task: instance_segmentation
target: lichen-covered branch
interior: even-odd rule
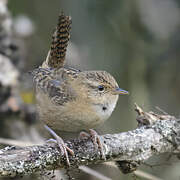
[[[108,134],[101,136],[104,143],[104,148],[105,152],[106,160],[102,159],[101,155],[99,151],[94,149],[93,143],[89,140],[74,139],[66,142],[68,147],[70,147],[74,152],[76,156],[69,155],[70,163],[73,168],[77,167],[81,165],[95,164],[100,163],[107,161],[118,161],[122,166],[126,162],[139,165],[146,160],[152,156],[168,152],[174,154],[180,153],[179,145],[180,127],[180,121],[172,116],[166,115],[158,115],[152,112],[147,113],[142,111],[143,110],[136,106],[136,110],[138,113],[137,119],[139,123],[139,128],[134,130],[117,134]],[[20,148],[16,147],[7,147],[0,151],[0,176],[11,176],[29,174],[40,171],[45,170],[51,170],[61,168],[68,168],[65,157],[61,153],[58,147],[53,143],[37,146],[32,146]]]

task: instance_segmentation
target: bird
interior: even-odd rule
[[[83,71],[65,66],[65,60],[66,52],[70,36],[70,32],[72,20],[70,16],[65,16],[63,12],[59,14],[58,24],[53,34],[51,46],[46,59],[41,66],[35,69],[31,72],[36,88],[36,93],[37,109],[40,120],[42,120],[46,128],[54,137],[60,148],[64,153],[67,159],[67,163],[69,164],[68,152],[73,155],[75,154],[71,149],[67,147],[62,138],[60,137],[62,132],[73,133],[78,133],[82,136],[92,137],[93,144],[97,144],[104,158],[103,145],[97,133],[94,129],[105,122],[111,115],[116,106],[120,94],[128,94],[128,91],[121,89],[113,76],[108,72],[101,70],[95,70]],[[89,130],[90,135],[84,132]]]

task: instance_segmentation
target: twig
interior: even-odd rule
[[[168,152],[172,154],[175,152],[180,153],[179,143],[180,125],[180,120],[174,118],[174,117],[167,115],[167,120],[165,120],[165,115],[163,115],[163,121],[161,116],[154,113],[147,113],[142,111],[142,108],[140,113],[138,113],[141,120],[145,119],[146,123],[149,122],[149,125],[144,125],[132,131],[116,134],[108,134],[101,136],[104,143],[104,147],[105,151],[106,161],[115,161],[117,160],[123,163],[127,161],[129,163],[134,162],[138,162],[139,165],[152,156]],[[47,170],[51,170],[61,168],[67,168],[65,157],[59,151],[58,147],[54,144],[47,144],[39,146],[32,146],[20,148],[14,147],[8,147],[0,151],[0,176],[10,176],[30,174],[34,172],[41,171],[42,169]],[[89,140],[72,139],[74,140],[66,141],[67,146],[71,148],[74,152],[76,156],[69,156],[71,167],[77,167],[81,165],[85,165],[106,162],[103,160],[99,151],[94,149],[93,143]],[[137,112],[140,107],[136,107]]]
[[[86,173],[99,179],[100,180],[112,180],[112,179],[107,177],[100,173],[86,166],[80,166],[79,169]]]
[[[163,180],[158,177],[144,171],[140,170],[137,170],[133,172],[136,176],[141,177],[148,180]],[[114,168],[119,169],[115,162],[106,162],[108,163],[104,163],[107,165]]]
[[[37,145],[38,143],[35,144],[35,143],[24,141],[10,139],[4,138],[0,138],[0,144],[8,145],[13,146],[23,147]]]
[[[134,173],[135,175],[149,180],[162,180],[162,179],[155,176],[146,172],[140,170],[136,170]]]

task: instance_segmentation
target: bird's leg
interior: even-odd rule
[[[91,129],[89,129],[89,134],[83,131],[80,133],[79,137],[82,138],[90,138],[92,141],[94,145],[96,150],[98,150],[99,147],[103,160],[104,159],[106,159],[104,150],[103,145],[104,144],[101,138],[95,130]]]
[[[74,155],[74,151],[72,150],[68,147],[67,146],[64,142],[62,138],[56,134],[53,130],[46,125],[45,126],[45,127],[55,139],[50,139],[46,141],[49,142],[53,142],[58,144],[56,145],[58,145],[60,149],[63,154],[64,155],[65,155],[68,166],[70,166],[69,158],[68,155],[68,151],[72,156]]]

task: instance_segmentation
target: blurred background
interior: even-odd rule
[[[21,73],[19,76],[20,82],[18,85],[24,103],[30,104],[34,104],[33,87],[32,82],[28,76],[27,72],[39,66],[45,60],[51,41],[51,36],[57,22],[58,14],[63,10],[66,14],[72,17],[71,43],[68,47],[67,58],[67,64],[82,70],[105,70],[111,73],[118,82],[120,87],[130,92],[130,96],[120,96],[117,107],[111,117],[98,131],[102,133],[114,133],[131,130],[137,127],[136,118],[134,107],[135,102],[147,111],[154,111],[158,112],[155,107],[159,107],[169,114],[179,117],[180,97],[180,30],[180,2],[177,0],[120,0],[57,0],[33,0],[29,1],[17,0],[9,0],[8,5],[9,12],[12,17],[12,27],[16,38],[15,42],[19,50],[18,56],[21,61],[13,62]],[[163,179],[179,180],[180,176],[178,160],[174,159],[168,160],[168,154],[163,156],[150,159],[147,163],[154,166],[143,165],[142,169]],[[123,175],[116,169],[99,165],[94,168],[115,180],[124,179],[132,179],[132,175]],[[95,178],[83,174],[81,179],[88,178],[86,179],[94,180]],[[32,118],[30,124],[36,123],[37,119]],[[20,129],[26,125],[16,126]],[[15,137],[19,140],[18,135],[21,136],[21,132]],[[15,125],[18,122],[14,121]]]

